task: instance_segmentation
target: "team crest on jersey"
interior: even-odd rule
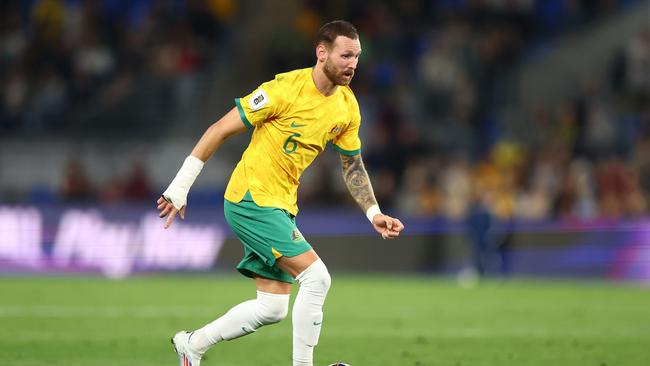
[[[253,112],[259,110],[269,103],[269,99],[267,95],[264,90],[260,89],[258,91],[254,92],[251,96],[249,100],[249,104]]]
[[[335,125],[330,131],[329,134],[336,134],[340,133],[343,128],[343,127],[339,125]]]
[[[300,231],[296,228],[295,227],[291,233],[291,237],[292,241],[297,242],[295,241],[300,241],[304,240],[304,238]]]

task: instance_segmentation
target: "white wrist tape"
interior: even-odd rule
[[[175,177],[162,195],[168,201],[172,203],[175,208],[179,210],[186,205],[188,195],[190,188],[203,168],[204,162],[197,158],[191,155],[189,155],[185,160],[182,166]]]
[[[380,214],[382,214],[380,209],[378,205],[373,205],[366,211],[366,215],[368,219],[371,223],[373,223],[373,219],[375,215]]]

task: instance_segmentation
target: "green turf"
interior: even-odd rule
[[[333,286],[326,306],[325,321],[314,364],[319,366],[341,361],[357,366],[401,365],[518,365],[650,366],[650,292],[648,288],[599,283],[515,281],[505,283],[489,282],[472,289],[461,289],[452,282],[419,277],[398,278],[334,276]],[[175,365],[176,359],[170,348],[169,338],[176,330],[195,328],[223,313],[232,305],[252,297],[252,282],[241,277],[199,276],[137,278],[121,281],[81,278],[22,278],[0,277],[0,365],[15,366],[40,365],[92,366]],[[210,351],[204,366],[261,366],[290,365],[291,323],[286,321],[260,330],[256,334],[231,342],[221,343]]]

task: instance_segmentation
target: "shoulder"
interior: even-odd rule
[[[306,76],[310,75],[309,69],[298,69],[287,72],[276,74],[274,80],[279,86],[283,86],[287,87],[292,86],[298,83],[304,82],[306,80]]]
[[[343,98],[349,109],[352,113],[356,113],[358,114],[360,109],[359,106],[358,102],[354,93],[350,87],[348,86],[341,86],[341,90],[342,92]]]
[[[300,69],[287,72],[276,74],[274,79],[262,84],[262,88],[270,92],[277,100],[292,101],[297,97],[302,89],[306,79],[305,75],[310,75],[304,69]]]

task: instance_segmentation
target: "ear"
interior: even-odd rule
[[[326,61],[328,53],[327,48],[324,44],[320,43],[316,48],[316,53],[317,61],[323,63]]]

